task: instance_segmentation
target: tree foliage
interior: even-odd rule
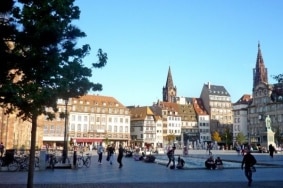
[[[226,127],[224,133],[221,134],[222,141],[226,143],[224,144],[229,144],[229,145],[233,143],[233,134],[228,127]]]
[[[167,134],[167,139],[169,144],[172,142],[170,141],[174,142],[176,138],[177,137],[173,134],[169,134],[168,136]]]
[[[274,79],[278,81],[278,83],[283,83],[283,74],[281,74],[273,76]]]
[[[214,131],[212,135],[212,140],[217,142],[221,142],[221,138],[219,132],[215,131]]]
[[[86,44],[80,47],[77,46],[77,39],[87,35],[71,23],[79,18],[80,12],[79,8],[73,4],[75,0],[6,0],[0,2],[0,16],[4,17],[0,25],[0,54],[1,58],[0,81],[0,105],[5,109],[6,113],[17,113],[18,117],[32,122],[31,146],[30,151],[31,153],[27,187],[32,187],[33,183],[33,172],[35,148],[37,121],[37,117],[42,114],[49,115],[51,119],[53,116],[49,112],[45,111],[46,107],[51,107],[56,111],[58,98],[67,99],[71,97],[78,97],[84,95],[90,90],[98,91],[102,89],[102,85],[98,83],[92,83],[89,79],[92,75],[92,67],[86,67],[83,62],[84,57],[90,53],[90,46]],[[106,65],[107,61],[107,54],[99,49],[97,55],[99,60],[91,65],[95,68],[100,68]]]
[[[246,142],[247,140],[246,136],[241,132],[239,132],[236,137],[236,142],[240,144],[240,145]]]

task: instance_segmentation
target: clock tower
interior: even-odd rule
[[[169,68],[167,78],[166,84],[163,88],[163,101],[166,102],[176,102],[175,98],[176,98],[177,93],[177,89],[175,85],[174,87],[172,76],[171,73],[171,69],[169,65]]]

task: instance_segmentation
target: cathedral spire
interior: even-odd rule
[[[174,102],[175,100],[175,96],[176,98],[177,91],[176,87],[174,87],[171,71],[170,65],[169,67],[166,83],[165,87],[163,87],[163,101],[166,102]]]
[[[169,68],[167,78],[166,85],[167,89],[168,87],[173,88],[174,86],[172,77],[170,65]]]
[[[264,61],[262,56],[261,47],[260,49],[260,44],[258,41],[258,50],[256,62],[256,66],[253,70],[253,90],[258,84],[263,83],[268,83],[267,70],[267,68],[265,68]]]

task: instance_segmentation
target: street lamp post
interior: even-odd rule
[[[225,139],[226,137],[225,142],[226,140],[226,146],[225,144],[226,149],[228,149],[227,142],[227,131],[225,134]]]
[[[63,154],[63,164],[65,164],[66,163],[66,159],[68,155],[68,142],[67,127],[68,114],[67,107],[68,103],[68,99],[65,99],[65,117],[64,132],[64,140],[63,151],[62,156]]]

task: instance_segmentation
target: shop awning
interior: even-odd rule
[[[73,140],[77,143],[78,143],[85,142],[83,143],[90,142],[102,142],[102,139],[92,138],[73,138]]]

